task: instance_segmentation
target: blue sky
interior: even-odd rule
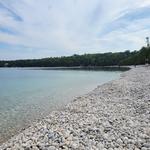
[[[141,46],[145,45],[145,37],[150,35],[150,0],[86,0],[0,0],[0,59],[15,59],[36,58],[40,58],[52,56],[57,56],[90,53],[101,53],[111,51],[111,52],[128,50],[138,50]]]

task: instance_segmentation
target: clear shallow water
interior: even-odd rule
[[[14,134],[18,133],[22,128],[26,127],[34,121],[43,117],[53,110],[55,110],[63,106],[72,100],[74,97],[82,95],[95,88],[96,86],[117,78],[118,78],[121,72],[119,71],[111,72],[113,71],[101,71],[67,70],[33,70],[14,68],[1,68],[0,71],[0,143],[9,138]]]

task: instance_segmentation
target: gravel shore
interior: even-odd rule
[[[61,111],[55,111],[36,124],[11,139],[7,142],[0,146],[0,150],[51,150],[66,149],[77,150],[75,149],[84,150],[150,150],[150,67],[139,67],[130,70],[126,72],[121,75],[120,79],[113,81],[107,83],[97,87],[96,89],[89,93],[81,97],[76,98]]]

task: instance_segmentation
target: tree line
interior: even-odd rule
[[[73,56],[53,57],[46,58],[40,59],[32,59],[20,60],[4,61],[0,61],[0,67],[64,67],[87,66],[113,66],[133,65],[138,65],[148,63],[150,63],[150,48],[144,47],[140,49],[142,50],[130,52],[129,50],[128,50],[124,52],[118,52],[114,53],[108,52],[110,53],[89,54],[79,55],[74,54]]]

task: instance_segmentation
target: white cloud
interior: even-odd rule
[[[123,29],[120,23],[120,28],[114,30],[110,30],[106,35],[101,35],[105,28],[111,28],[112,23],[117,24],[119,18],[134,10],[150,6],[150,0],[113,0],[104,0],[106,1],[98,0],[54,0],[0,0],[1,3],[20,17],[22,18],[22,21],[18,21],[13,18],[8,10],[0,8],[0,27],[2,26],[11,28],[13,30],[17,31],[18,34],[14,35],[9,34],[0,32],[0,42],[17,45],[22,45],[36,50],[37,49],[41,49],[41,56],[43,57],[44,50],[46,49],[46,53],[50,55],[55,51],[55,55],[62,55],[62,51],[66,54],[81,53],[90,52],[88,53],[111,51],[121,50],[128,49],[136,49],[141,47],[144,42],[144,38],[150,30],[146,27],[150,23],[148,18],[132,22],[128,22],[128,20],[124,20],[122,23],[124,24]]]

